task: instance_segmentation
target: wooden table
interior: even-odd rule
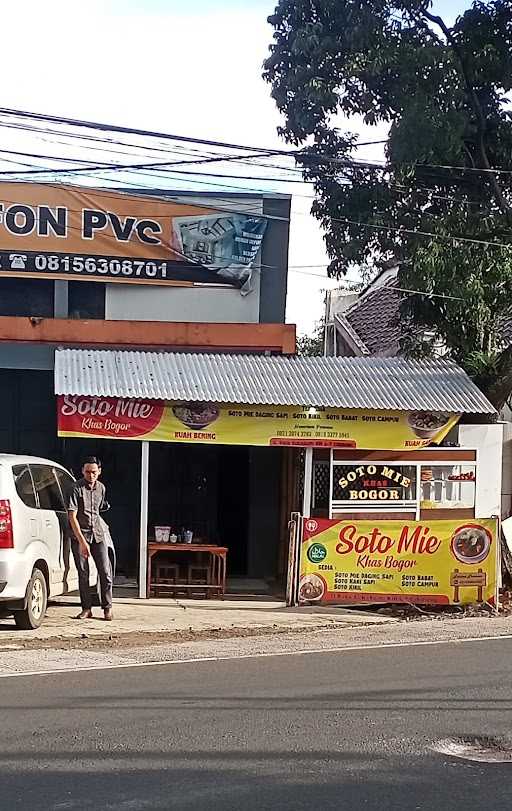
[[[152,586],[157,585],[152,582],[152,559],[160,552],[171,553],[193,553],[202,554],[206,553],[210,555],[210,582],[199,586],[195,584],[181,583],[167,586],[168,591],[180,591],[203,590],[210,596],[224,598],[226,583],[226,561],[228,549],[217,545],[193,543],[161,543],[148,541],[147,591],[147,597],[151,596]]]

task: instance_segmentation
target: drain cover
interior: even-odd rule
[[[469,736],[467,737],[445,739],[437,742],[433,747],[434,750],[442,754],[479,762],[498,763],[512,762],[512,741],[502,738],[498,738],[486,736]]]

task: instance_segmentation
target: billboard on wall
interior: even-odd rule
[[[211,403],[168,403],[152,400],[143,401],[85,396],[66,395],[58,397],[58,433],[64,437],[103,437],[198,444],[317,447],[413,450],[440,441],[457,421],[458,414],[425,415],[421,412],[382,412],[359,410],[322,409],[286,406],[218,405]]]
[[[0,276],[48,278],[140,283],[214,282],[248,288],[253,265],[262,243],[267,219],[255,215],[219,210],[209,206],[179,203],[147,196],[52,184],[6,182],[0,184]]]
[[[304,520],[298,596],[301,603],[377,603],[392,602],[447,605],[494,601],[497,589],[497,524],[495,519],[481,519],[428,521],[332,520],[311,518]]]

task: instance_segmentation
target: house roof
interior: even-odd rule
[[[82,395],[163,400],[175,402],[208,402],[242,404],[258,404],[408,411],[419,410],[489,414],[495,409],[461,368],[446,360],[413,361],[400,358],[359,357],[314,357],[150,352],[107,350],[62,349],[55,352],[55,393],[61,395]]]
[[[360,295],[359,299],[344,312],[334,318],[341,326],[351,343],[355,344],[362,354],[377,355],[394,355],[400,352],[401,325],[400,316],[400,303],[403,293],[397,289],[398,268],[384,270],[385,280],[381,283],[378,276]],[[512,346],[512,309],[498,321],[498,325],[503,347]]]
[[[501,336],[502,338],[504,348],[512,345],[512,311],[505,316],[503,318],[500,323]]]
[[[385,283],[362,294],[358,301],[353,304],[341,317],[352,332],[366,349],[369,354],[392,352],[398,352],[400,336],[399,307],[401,294],[396,289],[396,274],[391,276]]]

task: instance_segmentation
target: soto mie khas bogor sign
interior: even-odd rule
[[[170,404],[154,400],[145,401],[111,398],[65,395],[58,397],[58,434],[63,437],[106,437],[122,439],[200,444],[353,448],[399,450],[414,450],[442,440],[458,419],[458,415],[415,412],[382,412],[359,410],[316,409],[297,407],[222,405],[203,403]]]
[[[426,522],[402,521],[304,519],[300,566],[299,603],[363,603],[406,602],[418,604],[463,604],[495,601],[497,586],[497,525],[495,519],[446,520]]]
[[[335,478],[339,468],[343,468],[343,474],[337,481],[341,497],[347,500],[358,501],[364,500],[397,501],[404,497],[404,493],[412,485],[412,480],[400,471],[388,465],[380,464],[367,464],[354,466],[346,472],[343,465],[334,465],[334,474]]]
[[[15,183],[0,183],[0,278],[4,276],[142,283],[212,282],[248,288],[252,267],[261,246],[266,227],[266,219],[248,214],[228,212],[205,206],[179,203],[147,196],[51,184]]]

